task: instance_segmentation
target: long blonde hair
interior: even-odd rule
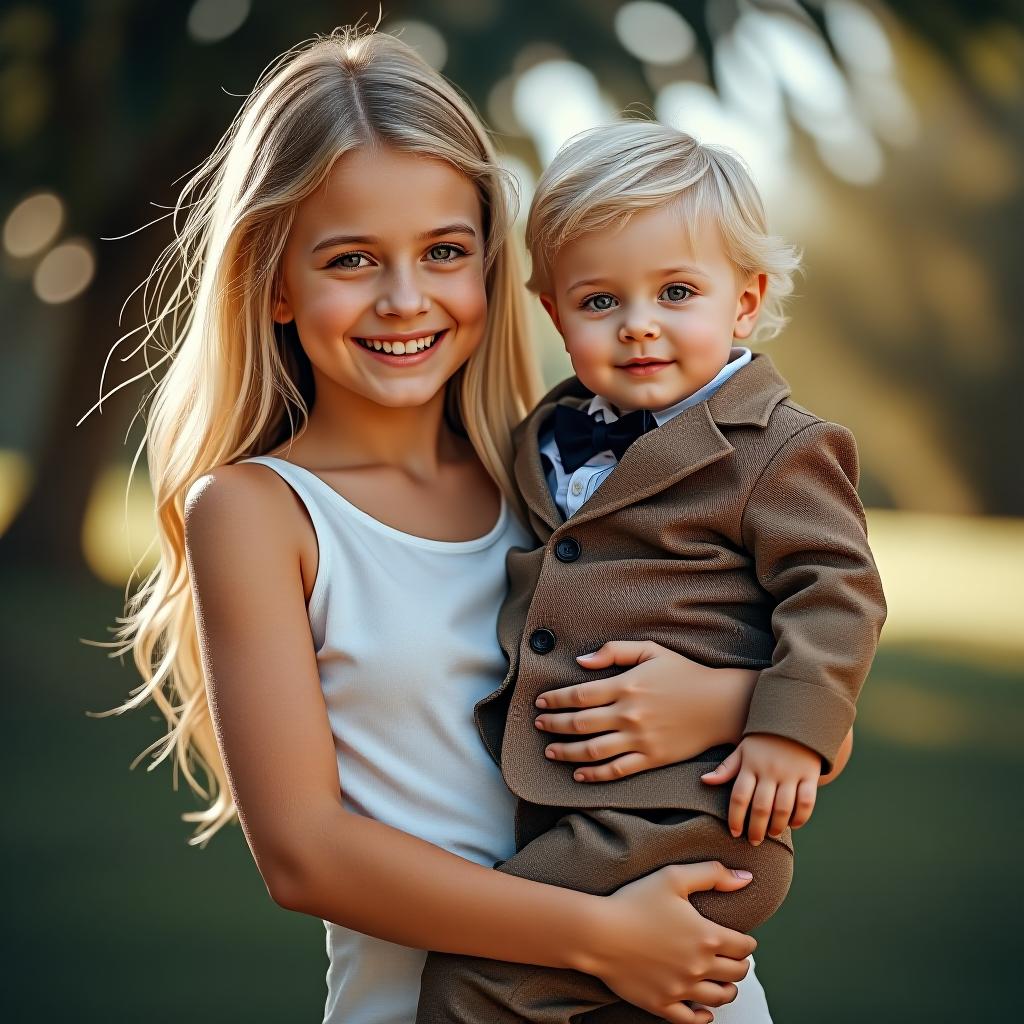
[[[518,504],[511,478],[511,432],[539,395],[539,380],[526,328],[525,295],[517,252],[507,241],[513,224],[512,191],[484,129],[466,100],[407,45],[384,33],[348,28],[303,43],[281,56],[265,71],[211,155],[188,180],[174,209],[175,239],[158,260],[146,283],[146,340],[158,347],[167,370],[153,390],[144,440],[156,508],[159,563],[130,598],[116,631],[115,656],[130,652],[144,681],[113,714],[153,701],[167,719],[167,732],[141,755],[152,754],[152,767],[168,759],[208,807],[183,816],[197,825],[190,843],[203,844],[236,814],[214,734],[204,682],[185,553],[184,502],[189,486],[212,468],[273,449],[305,426],[312,398],[307,362],[292,331],[276,328],[271,315],[279,286],[279,263],[297,204],[319,187],[340,155],[362,145],[379,144],[449,162],[477,186],[483,208],[488,325],[481,345],[449,385],[449,397],[481,461],[515,508]]]

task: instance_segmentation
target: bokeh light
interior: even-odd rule
[[[841,58],[849,68],[874,74],[889,74],[893,68],[892,51],[885,31],[875,14],[863,5],[852,0],[828,0],[824,5],[824,15],[829,36]]]
[[[51,250],[39,264],[33,277],[33,287],[38,298],[49,304],[59,304],[69,301],[82,293],[92,281],[95,271],[95,259],[91,248],[85,240],[74,239],[63,243]]]
[[[530,134],[545,166],[552,159],[560,146],[572,136],[591,127],[614,120],[616,113],[614,107],[602,96],[596,78],[588,69],[572,61],[555,60],[542,62],[531,67],[520,76],[513,90],[513,104],[517,119]]]
[[[142,571],[148,571],[155,559],[155,517],[152,492],[145,475],[137,470],[129,482],[129,468],[122,464],[115,464],[107,467],[96,480],[86,510],[82,532],[83,553],[87,564],[97,577],[108,583],[120,586],[127,582],[139,559],[143,559]]]
[[[426,62],[437,70],[441,70],[447,62],[448,52],[444,37],[438,29],[423,21],[409,19],[391,23],[385,27],[387,31],[399,37],[408,45],[415,49]]]
[[[212,44],[227,38],[239,29],[248,17],[251,9],[251,0],[196,0],[189,12],[187,20],[187,32],[193,40],[202,44]]]
[[[64,208],[60,199],[52,193],[40,192],[26,198],[16,205],[5,222],[3,232],[3,245],[8,254],[17,258],[26,258],[36,255],[52,243],[57,236],[64,219]]]
[[[648,64],[675,64],[684,60],[694,51],[696,39],[693,30],[680,14],[666,4],[647,0],[625,3],[615,14],[615,31],[624,48],[634,56]]]

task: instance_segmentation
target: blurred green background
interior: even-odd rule
[[[759,180],[775,228],[804,247],[806,267],[787,332],[770,347],[803,404],[853,427],[862,448],[864,501],[892,612],[858,718],[856,750],[849,772],[823,795],[812,825],[799,835],[796,883],[787,907],[759,933],[758,969],[778,1023],[1010,1020],[1020,947],[1020,769],[1024,754],[1024,486],[1019,419],[1024,370],[1019,320],[1024,134],[1024,35],[1019,4],[1003,2],[741,2],[432,0],[383,5],[383,27],[398,31],[473,98],[522,184],[524,210],[538,171],[568,134],[626,111],[651,114],[742,152]],[[7,955],[4,1021],[320,1021],[324,994],[323,925],[273,906],[236,827],[196,851],[178,815],[197,806],[189,794],[171,792],[169,769],[127,771],[131,759],[163,731],[155,712],[97,721],[84,714],[118,705],[138,681],[133,669],[78,641],[108,639],[133,568],[153,534],[143,459],[128,490],[129,467],[142,433],[137,414],[151,383],[133,337],[108,352],[140,319],[137,301],[121,307],[170,236],[166,220],[116,242],[166,211],[178,178],[206,156],[264,65],[299,39],[378,12],[364,3],[215,0],[161,4],[101,0],[77,3],[5,3],[0,9],[0,304],[0,666],[8,727],[0,761],[7,792],[1,849]],[[538,316],[537,335],[549,381],[565,373],[564,356]],[[109,398],[93,414],[103,370]]]

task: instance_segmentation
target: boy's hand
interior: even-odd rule
[[[767,835],[777,839],[787,826],[796,829],[807,823],[813,811],[822,761],[818,754],[796,741],[770,734],[751,734],[745,738],[717,769],[702,776],[702,781],[711,785],[719,785],[735,778],[729,810],[728,823],[731,835],[740,837],[749,807],[750,813],[748,838],[752,845],[759,845]]]
[[[583,668],[594,671],[615,666],[630,669],[618,675],[549,691],[538,696],[536,705],[546,711],[535,719],[539,730],[571,736],[602,733],[584,741],[551,743],[546,749],[550,759],[581,764],[573,773],[577,782],[606,782],[660,766],[685,761],[718,744],[734,742],[741,734],[757,673],[749,670],[710,669],[650,641],[611,641],[595,653],[576,659]],[[610,759],[607,763],[592,766],[585,763]]]

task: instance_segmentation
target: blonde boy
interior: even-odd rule
[[[531,283],[563,339],[577,376],[555,387],[517,431],[516,477],[541,546],[509,555],[510,592],[498,627],[511,667],[503,687],[477,707],[482,734],[518,799],[517,854],[500,869],[581,890],[606,893],[665,864],[712,859],[754,872],[754,881],[740,892],[704,894],[698,908],[720,924],[749,931],[777,909],[790,886],[792,849],[788,825],[805,821],[823,765],[830,767],[853,721],[855,701],[872,660],[885,609],[857,492],[857,454],[852,434],[790,402],[788,386],[769,361],[735,342],[778,332],[797,259],[792,248],[768,233],[761,201],[743,165],[733,156],[659,124],[633,121],[588,132],[565,146],[539,182],[526,231],[534,268]],[[760,669],[741,744],[610,781],[580,785],[579,765],[545,756],[550,738],[535,726],[539,696],[589,679],[586,656],[612,637],[653,641],[705,665]],[[652,1020],[582,974],[432,956],[423,983],[436,1015],[419,1020],[565,1022],[591,1010],[601,1023]],[[447,992],[443,1011],[432,993]]]

